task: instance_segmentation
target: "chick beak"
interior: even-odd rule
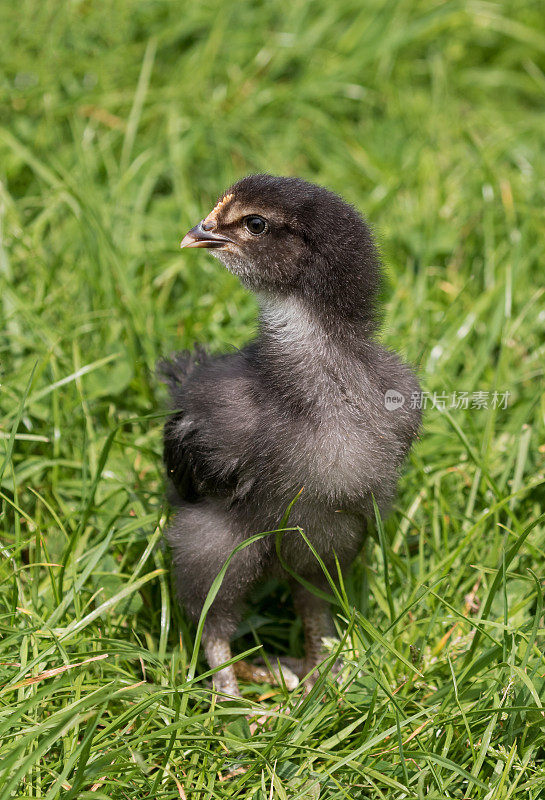
[[[203,226],[203,222],[200,223],[194,227],[185,235],[180,244],[181,248],[191,247],[196,248],[222,248],[232,240],[218,234],[214,233],[210,230],[205,230]]]

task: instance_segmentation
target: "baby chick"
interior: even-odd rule
[[[164,458],[178,508],[166,536],[171,548],[178,594],[190,617],[198,619],[211,584],[234,548],[253,534],[277,529],[290,502],[303,490],[292,508],[288,525],[301,527],[329,570],[336,574],[335,555],[343,570],[348,568],[363,543],[367,518],[373,516],[372,495],[384,515],[394,496],[400,467],[417,435],[421,415],[412,398],[420,389],[412,370],[375,340],[380,264],[369,228],[357,211],[332,192],[297,178],[251,175],[232,186],[220,199],[209,215],[184,236],[182,248],[207,248],[256,295],[260,306],[258,337],[240,351],[210,358],[203,352],[181,353],[160,365],[176,410],[164,427]],[[287,575],[275,551],[275,536],[266,536],[235,554],[205,621],[203,647],[211,669],[231,659],[230,640],[240,619],[243,603],[257,583],[274,574],[291,580],[295,604],[304,624],[306,654],[298,674],[310,674],[322,658],[322,637],[332,632],[327,604]],[[325,588],[323,570],[299,533],[293,530],[282,537],[282,559],[299,575],[319,588]],[[214,681],[217,691],[240,696],[233,665],[215,673]]]

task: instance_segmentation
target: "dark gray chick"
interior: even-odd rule
[[[170,389],[175,412],[165,425],[164,455],[169,478],[175,488],[177,511],[166,536],[172,549],[178,595],[189,614],[197,620],[214,578],[236,545],[253,534],[277,528],[289,503],[305,487],[290,513],[289,526],[300,526],[334,575],[336,555],[343,569],[348,568],[363,542],[366,517],[373,516],[372,493],[382,513],[386,512],[395,494],[399,471],[420,426],[420,413],[411,398],[420,389],[412,370],[375,341],[377,295],[380,279],[380,264],[369,229],[356,210],[330,191],[296,178],[250,175],[231,187],[206,218],[184,236],[182,247],[207,248],[257,296],[261,308],[258,337],[241,351],[211,358],[201,352],[180,354],[160,366]],[[287,577],[276,555],[274,536],[266,536],[238,553],[233,559],[206,620],[202,642],[211,669],[230,659],[230,639],[240,619],[242,604],[256,583],[273,574]],[[321,638],[332,630],[327,604],[292,581],[295,603],[304,623],[306,655],[298,674],[310,673],[322,657]],[[324,588],[323,571],[298,532],[288,532],[282,539],[282,555],[292,569],[317,586]],[[233,666],[218,670],[213,681],[218,691],[240,695]]]

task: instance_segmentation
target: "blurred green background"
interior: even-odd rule
[[[220,3],[24,0],[0,5],[0,415],[2,534],[0,735],[4,742],[0,797],[258,797],[408,797],[537,798],[544,787],[542,598],[545,530],[538,517],[543,507],[545,310],[543,280],[545,213],[545,6],[541,0],[365,0]],[[303,177],[336,190],[369,217],[386,266],[382,339],[417,366],[427,392],[509,392],[508,408],[427,409],[424,432],[405,474],[383,549],[373,539],[347,579],[348,600],[370,623],[355,625],[353,663],[365,672],[340,699],[331,687],[325,704],[316,696],[291,709],[291,720],[271,722],[251,738],[242,708],[236,721],[210,706],[202,683],[185,684],[194,631],[171,599],[167,558],[159,546],[165,521],[160,436],[166,394],[153,375],[156,358],[199,341],[217,351],[244,344],[255,330],[256,303],[218,263],[203,253],[179,253],[179,240],[233,180],[256,170]],[[272,653],[297,647],[301,635],[282,587],[268,586],[234,644],[239,652],[261,640]],[[425,677],[414,682],[399,654],[417,664]],[[262,690],[246,686],[248,703]]]

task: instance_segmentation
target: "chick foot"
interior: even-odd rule
[[[252,664],[245,661],[239,661],[234,664],[234,670],[237,678],[250,682],[263,683],[269,683],[280,686],[284,683],[289,691],[295,689],[299,683],[299,677],[282,659],[270,660],[270,666]]]

